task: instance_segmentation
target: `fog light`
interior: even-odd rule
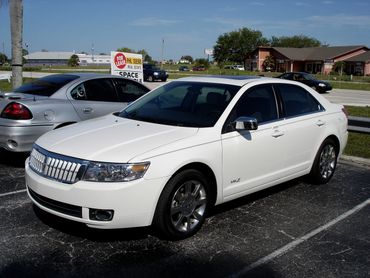
[[[18,143],[16,141],[12,140],[7,140],[7,142],[8,148],[13,149],[15,149],[18,145]]]
[[[113,219],[114,211],[112,210],[91,209],[90,209],[89,210],[89,216],[90,220],[103,221],[110,221]]]

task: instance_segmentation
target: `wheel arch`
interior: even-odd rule
[[[333,134],[328,136],[322,141],[322,143],[328,139],[332,139],[334,142],[336,146],[336,152],[338,156],[340,149],[340,142],[337,136]]]
[[[339,139],[336,135],[332,134],[327,136],[322,140],[321,140],[320,144],[317,146],[316,150],[312,159],[311,168],[310,166],[310,170],[311,172],[314,165],[316,157],[323,143],[328,139],[332,139],[334,141],[336,148],[336,152],[338,159],[339,157],[340,147],[340,143]]]
[[[211,193],[211,204],[213,205],[216,203],[218,191],[217,190],[217,182],[216,177],[212,169],[207,165],[203,163],[199,162],[192,162],[194,163],[190,163],[183,166],[174,173],[171,177],[171,178],[175,176],[182,171],[190,169],[197,170],[203,174],[204,174],[206,178],[209,182]]]

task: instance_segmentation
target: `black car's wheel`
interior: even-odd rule
[[[149,82],[153,82],[154,80],[153,76],[149,75],[147,79]]]
[[[167,78],[163,78],[165,79],[161,79],[161,81],[166,82],[167,80]]]
[[[311,171],[309,175],[311,182],[318,184],[324,184],[328,182],[332,177],[336,168],[338,153],[338,148],[334,141],[330,137],[322,143],[316,156]]]
[[[316,86],[311,86],[312,89],[316,91],[317,91],[317,90]]]
[[[170,179],[163,191],[158,202],[154,219],[153,225],[161,235],[168,239],[174,240],[183,239],[191,236],[197,232],[201,227],[205,219],[208,210],[210,197],[209,186],[207,181],[202,173],[196,170],[189,169],[181,172]]]

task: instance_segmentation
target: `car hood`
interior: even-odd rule
[[[45,149],[52,152],[86,160],[112,162],[128,162],[134,160],[138,156],[146,153],[150,151],[197,134],[198,128],[188,128],[162,125],[138,121],[122,118],[112,115],[108,115],[103,117],[93,119],[52,131],[40,137],[35,143]]]

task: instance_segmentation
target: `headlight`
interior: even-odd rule
[[[149,162],[139,163],[125,164],[97,162],[90,162],[82,180],[88,181],[103,182],[126,182],[131,181],[142,178],[146,172],[150,164]]]
[[[157,72],[152,73],[155,75],[156,75],[160,74]]]
[[[326,84],[323,83],[319,83],[318,86],[322,87],[326,87]]]

